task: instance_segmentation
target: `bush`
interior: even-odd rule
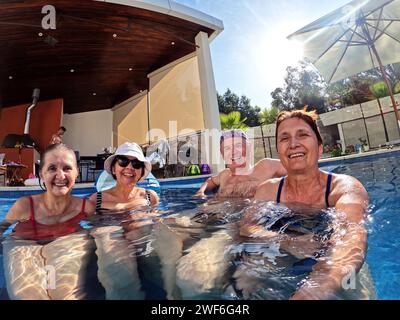
[[[385,82],[383,81],[379,81],[370,86],[370,90],[376,98],[380,98],[385,97],[389,95],[389,91]]]

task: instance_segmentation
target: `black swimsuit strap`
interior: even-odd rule
[[[96,211],[99,211],[101,209],[102,199],[102,192],[97,192],[96,203]]]
[[[325,199],[326,207],[329,208],[329,195],[331,190],[332,174],[333,173],[329,173],[328,176],[327,182],[325,195]]]
[[[277,194],[276,202],[279,204],[280,202],[281,195],[284,183],[285,177],[282,177],[281,181],[280,182]]]
[[[151,206],[151,200],[150,191],[146,189],[146,195],[147,205],[150,206]]]

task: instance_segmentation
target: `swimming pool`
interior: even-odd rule
[[[353,160],[349,163],[343,161],[329,164],[329,168],[338,173],[350,174],[358,178],[365,186],[370,196],[371,214],[367,222],[367,227],[369,234],[368,243],[367,260],[372,277],[374,281],[378,299],[400,299],[400,257],[398,253],[400,242],[398,235],[400,231],[400,221],[398,217],[398,208],[400,204],[400,164],[399,153],[392,153],[391,155],[371,158],[360,161]],[[190,197],[201,183],[194,180],[183,186],[179,183],[162,184],[160,208],[167,212],[179,212],[188,215],[200,205],[206,201]],[[211,233],[218,233],[221,229],[221,219],[217,219],[208,228],[213,230],[206,233],[199,230],[192,230],[188,242],[197,242],[205,236],[209,237]],[[0,219],[3,219],[5,214],[15,200],[2,198],[0,202]],[[0,269],[0,282],[1,298],[5,298],[5,284],[2,267]],[[224,212],[237,212],[235,204],[223,203]],[[153,256],[154,261],[149,265],[150,258],[145,264],[146,268],[152,268],[160,262]],[[220,294],[213,296],[211,292],[206,298],[221,298]],[[79,195],[83,196],[91,190],[87,190]],[[149,248],[145,246],[141,250],[145,251]],[[150,279],[141,281],[147,283]],[[181,270],[185,271],[182,265]]]

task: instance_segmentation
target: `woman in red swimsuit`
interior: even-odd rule
[[[20,238],[32,240],[44,240],[57,238],[74,232],[80,229],[80,221],[87,218],[88,213],[94,211],[93,205],[85,200],[77,197],[71,196],[71,192],[78,174],[78,170],[77,163],[74,151],[64,144],[54,144],[47,148],[42,157],[40,172],[40,176],[46,188],[46,192],[36,195],[19,198],[6,215],[6,221],[12,223],[19,222],[14,229],[13,235]]]

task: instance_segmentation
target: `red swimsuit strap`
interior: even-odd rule
[[[85,212],[85,208],[86,200],[84,197],[82,204],[81,214],[87,214]]]
[[[33,200],[32,196],[27,197],[29,198],[30,202],[30,216],[29,220],[34,221],[35,221],[34,206]]]

